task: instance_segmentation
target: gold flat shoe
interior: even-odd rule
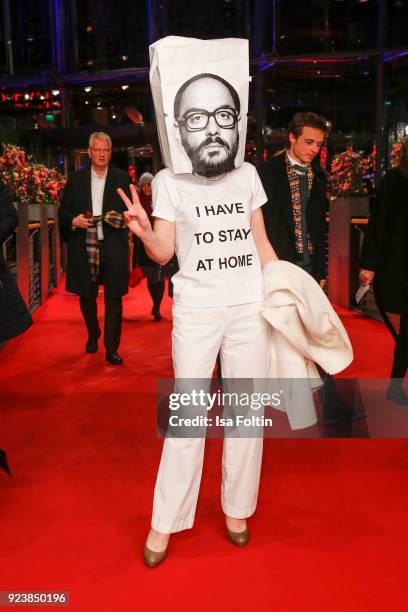
[[[143,557],[144,563],[148,566],[153,568],[158,566],[164,559],[166,555],[167,548],[163,551],[156,552],[152,550],[146,545],[144,546]]]
[[[249,539],[249,532],[248,528],[241,532],[236,532],[230,531],[227,527],[227,536],[230,541],[235,545],[241,547],[245,546],[247,543]]]

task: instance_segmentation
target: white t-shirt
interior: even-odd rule
[[[92,207],[92,211],[94,216],[98,216],[102,214],[103,204],[103,198],[107,173],[107,169],[102,177],[98,176],[91,167],[91,185]],[[102,226],[102,222],[97,223],[97,232],[98,240],[103,240],[104,238],[103,230]]]
[[[173,278],[174,288],[174,303],[187,306],[207,307],[226,306],[262,301],[264,296],[261,267],[250,226],[251,212],[266,203],[267,198],[256,170],[250,163],[245,164],[216,180],[207,179],[189,174],[176,175],[166,168],[155,176],[152,184],[153,196],[153,216],[176,223],[175,249],[180,270]]]
[[[309,164],[298,161],[297,161],[291,157],[288,151],[287,150],[286,155],[289,161],[292,166],[298,166],[303,167],[306,169],[308,168]],[[299,173],[295,168],[295,173],[296,171],[298,175]]]

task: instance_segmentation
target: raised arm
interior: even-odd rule
[[[134,185],[130,185],[130,189],[132,197],[132,201],[128,198],[122,189],[117,190],[128,210],[124,214],[127,225],[131,231],[141,239],[144,244],[147,254],[151,259],[162,265],[168,262],[172,257],[174,253],[175,239],[175,223],[164,219],[156,218],[154,222],[154,229],[152,227],[147,214],[140,203],[136,189]]]
[[[265,228],[263,216],[261,208],[258,208],[251,213],[251,227],[252,233],[262,267],[270,261],[279,260],[271,244],[268,239]]]

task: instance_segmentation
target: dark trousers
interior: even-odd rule
[[[121,333],[122,311],[122,298],[112,298],[104,295],[105,313],[104,336],[104,345],[107,351],[116,352],[119,346]],[[80,308],[85,321],[89,337],[93,339],[98,339],[101,333],[98,321],[97,314],[97,305],[98,283],[94,284],[92,297],[80,297]]]
[[[398,338],[395,346],[393,362],[391,374],[391,378],[404,379],[408,366],[408,315],[402,314],[400,318],[400,328]]]
[[[335,418],[339,416],[344,416],[352,409],[347,406],[336,388],[334,381],[333,376],[327,373],[317,364],[316,365],[317,369],[323,383],[323,387],[318,391],[323,410],[323,415],[325,419]]]
[[[116,352],[119,346],[121,334],[122,312],[122,297],[110,297],[105,294],[104,297],[105,313],[104,336],[104,345],[107,351],[112,352]],[[99,285],[103,284],[104,264],[104,256],[103,243],[99,243],[100,247],[100,271],[98,280],[92,284],[92,291],[91,296],[87,297],[80,296],[80,308],[85,321],[89,337],[96,340],[98,339],[101,333],[97,316],[97,298]]]
[[[153,307],[152,314],[159,314],[161,302],[162,302],[165,286],[165,281],[154,282],[148,278],[147,282],[148,290],[153,302]]]

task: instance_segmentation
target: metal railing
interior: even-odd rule
[[[56,207],[39,206],[34,208],[32,205],[18,204],[19,222],[17,229],[3,244],[3,253],[8,264],[17,281],[22,296],[31,312],[46,300],[50,291],[59,283],[62,274],[61,263],[61,249],[59,232],[56,217]],[[33,217],[38,219],[33,221]]]

